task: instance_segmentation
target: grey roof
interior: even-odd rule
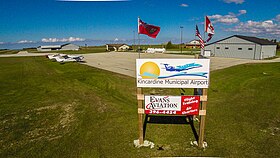
[[[112,47],[119,47],[124,45],[128,45],[126,44],[105,44]]]
[[[69,44],[79,47],[78,45],[70,43],[67,43],[60,46],[63,47],[67,45],[71,45]]]
[[[276,43],[274,43],[268,40],[264,39],[259,39],[261,38],[247,36],[235,35],[235,37],[238,37],[242,39],[256,43],[262,45],[276,45]]]
[[[48,49],[57,49],[61,48],[61,45],[46,45],[44,46],[40,46],[37,48]]]
[[[234,37],[241,38],[241,39],[249,41],[255,43],[262,45],[275,45],[277,44],[265,39],[261,39],[256,37],[248,36],[238,35],[234,35],[232,36],[231,36],[221,40],[208,44],[206,45],[210,45],[224,40]]]

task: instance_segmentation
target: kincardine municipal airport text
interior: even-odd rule
[[[162,87],[160,86],[167,87],[172,87],[170,86],[178,87],[176,86],[185,87],[194,87],[192,86],[199,87],[208,87],[208,80],[206,79],[199,79],[191,80],[193,79],[179,80],[180,79],[173,80],[167,79],[163,80],[153,79],[138,79],[137,81],[137,85],[139,86],[143,85],[143,87],[150,86],[157,86]]]

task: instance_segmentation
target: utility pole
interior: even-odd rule
[[[133,31],[133,38],[134,36],[133,41],[133,49],[135,52],[135,31]]]
[[[182,31],[183,27],[184,26],[180,26],[181,34],[181,41],[180,45],[181,49],[181,54],[182,52],[182,42],[183,30]]]

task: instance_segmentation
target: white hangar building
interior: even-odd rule
[[[209,44],[205,46],[205,54],[211,54],[211,56],[225,57],[232,58],[242,58],[247,59],[260,60],[276,56],[276,47],[277,47],[276,43],[266,40],[255,37],[236,35],[223,39]]]
[[[47,51],[62,50],[74,50],[72,51],[77,50],[75,51],[79,50],[79,46],[74,44],[68,43],[67,44],[59,45],[52,45],[40,46],[36,49],[39,51]]]

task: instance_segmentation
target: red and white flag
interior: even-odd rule
[[[205,32],[208,33],[208,40],[207,38],[206,42],[210,41],[212,37],[215,33],[214,32],[214,28],[211,22],[207,16],[205,18]]]
[[[138,34],[144,34],[150,36],[148,37],[156,38],[158,34],[160,31],[160,27],[158,26],[151,25],[144,22],[138,18]]]
[[[204,44],[205,46],[204,41],[198,29],[198,27],[196,24],[196,35],[199,39],[200,45],[203,50],[204,48]]]

